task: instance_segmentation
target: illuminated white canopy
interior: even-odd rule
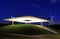
[[[4,19],[4,20],[17,22],[27,23],[31,23],[40,22],[50,22],[47,20],[43,19],[31,16],[24,16],[22,17],[18,17],[14,18]]]

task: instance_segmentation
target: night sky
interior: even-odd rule
[[[0,0],[0,21],[6,18],[10,18],[11,16],[15,17],[22,16],[34,16],[44,18],[46,18],[50,15],[54,16],[54,17],[56,21],[60,21],[60,0]]]

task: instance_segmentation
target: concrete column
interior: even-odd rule
[[[43,22],[41,22],[41,26],[43,26]]]
[[[14,25],[14,21],[12,21],[12,25]]]

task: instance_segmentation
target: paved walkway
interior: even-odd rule
[[[59,33],[55,31],[50,29],[49,28],[44,26],[36,25],[37,26],[47,30],[56,34],[57,34]]]

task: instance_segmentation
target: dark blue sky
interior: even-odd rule
[[[12,16],[16,17],[17,16],[24,16],[28,15],[35,16],[43,18],[47,18],[49,15],[53,15],[54,16],[56,21],[60,21],[60,0],[0,0],[0,20],[11,17]]]

